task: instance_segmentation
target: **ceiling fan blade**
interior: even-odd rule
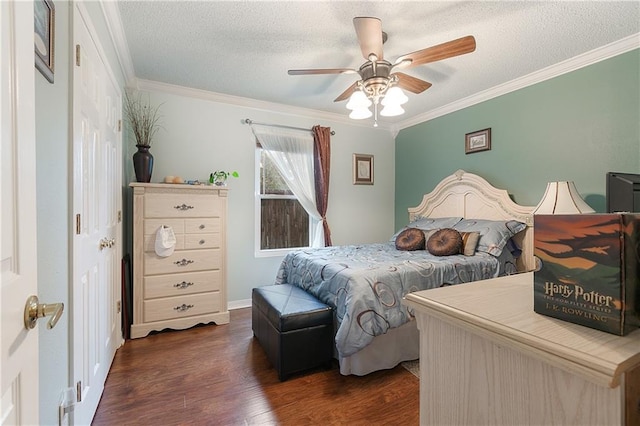
[[[363,57],[367,60],[370,60],[370,55],[374,54],[378,60],[383,59],[383,40],[381,19],[371,17],[355,17],[353,21]]]
[[[357,70],[348,68],[333,68],[329,69],[300,69],[288,70],[288,75],[306,75],[327,74],[354,74],[358,72]]]
[[[339,102],[348,99],[355,90],[358,82],[356,81],[347,89],[334,100],[334,102]]]
[[[397,85],[404,89],[405,89],[414,93],[421,93],[432,86],[432,84],[428,82],[412,76],[403,73],[395,73],[399,80]]]
[[[396,60],[396,64],[406,60],[411,60],[411,63],[405,65],[404,68],[413,67],[419,65],[437,61],[464,54],[469,53],[474,51],[476,47],[475,38],[472,36],[468,36],[454,40],[414,52],[401,56]]]

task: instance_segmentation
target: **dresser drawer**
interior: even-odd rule
[[[148,300],[144,300],[144,322],[149,322],[174,319],[211,313],[220,312],[222,306],[220,292],[205,293]]]
[[[152,234],[155,236],[156,233],[161,226],[169,226],[174,230],[174,234],[180,234],[184,233],[185,220],[181,219],[172,219],[167,218],[163,219],[148,219],[144,221],[144,229],[143,234],[148,235]]]
[[[144,300],[162,297],[187,295],[188,294],[217,291],[221,290],[221,284],[222,278],[220,269],[215,271],[196,272],[181,274],[177,274],[150,276],[144,277]]]
[[[188,234],[184,236],[184,249],[195,249],[216,248],[220,248],[220,236],[219,232],[214,234],[198,234],[200,235],[192,234],[193,235]]]
[[[155,248],[156,234],[144,235],[144,252],[155,252]],[[175,234],[176,240],[175,250],[181,250],[185,249],[185,234]],[[210,247],[216,247],[215,245]],[[205,246],[200,248],[206,248]],[[197,247],[192,247],[195,248]]]
[[[184,219],[184,232],[189,234],[200,233],[218,233],[221,231],[220,218],[198,218],[194,219]]]
[[[184,250],[176,251],[171,255],[167,257],[159,257],[153,252],[144,252],[144,276],[172,273],[180,273],[198,271],[221,268],[221,254],[220,249],[206,249],[204,250]]]
[[[221,238],[220,233],[214,233],[208,234],[176,234],[176,241],[175,250],[193,249],[197,249],[220,248]],[[144,242],[144,248],[145,252],[155,252],[155,248],[156,234],[151,234],[149,235],[145,235]]]
[[[202,217],[221,216],[222,204],[218,197],[202,194],[149,194],[145,197],[144,210],[144,214],[145,218],[177,218],[181,217],[185,218]]]

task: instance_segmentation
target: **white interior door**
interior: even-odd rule
[[[100,54],[99,44],[91,38],[90,23],[77,4],[74,8],[74,42],[77,56],[73,73],[74,102],[73,133],[73,155],[74,181],[73,206],[76,217],[76,231],[73,241],[73,367],[74,382],[79,393],[73,416],[74,424],[90,424],[102,394],[106,378],[116,350],[122,341],[120,314],[122,229],[121,224],[121,134],[119,129],[121,116],[121,93]]]
[[[26,330],[24,323],[24,308],[28,296],[37,294],[37,274],[35,141],[34,26],[33,2],[29,1],[0,1],[0,88],[1,202],[0,213],[1,219],[0,248],[1,282],[0,306],[1,322],[1,347],[0,421],[2,425],[39,424],[38,376],[38,329]]]

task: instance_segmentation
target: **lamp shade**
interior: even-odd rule
[[[406,111],[399,105],[387,105],[381,110],[380,115],[383,116],[389,117],[401,115]]]
[[[397,86],[394,86],[388,89],[384,97],[380,103],[384,106],[400,106],[408,101],[408,97],[404,93],[401,88]]]
[[[359,119],[364,119],[368,118],[372,116],[372,112],[366,107],[360,107],[353,109],[351,113],[349,114],[349,118],[358,120]]]
[[[350,110],[354,110],[362,108],[368,108],[372,104],[371,100],[367,97],[365,93],[360,90],[356,90],[350,97],[348,102],[346,108]]]
[[[557,182],[549,182],[541,201],[534,210],[532,214],[571,214],[596,213],[580,196],[573,181],[559,181]]]

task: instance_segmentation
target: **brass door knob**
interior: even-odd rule
[[[115,239],[104,238],[100,240],[99,245],[100,250],[102,250],[105,248],[111,248],[114,244],[115,246]]]
[[[56,325],[62,314],[64,309],[64,303],[40,304],[37,296],[33,295],[27,299],[24,312],[24,318],[25,328],[29,330],[34,328],[38,319],[47,316],[51,316],[47,324],[47,329],[52,329]]]

